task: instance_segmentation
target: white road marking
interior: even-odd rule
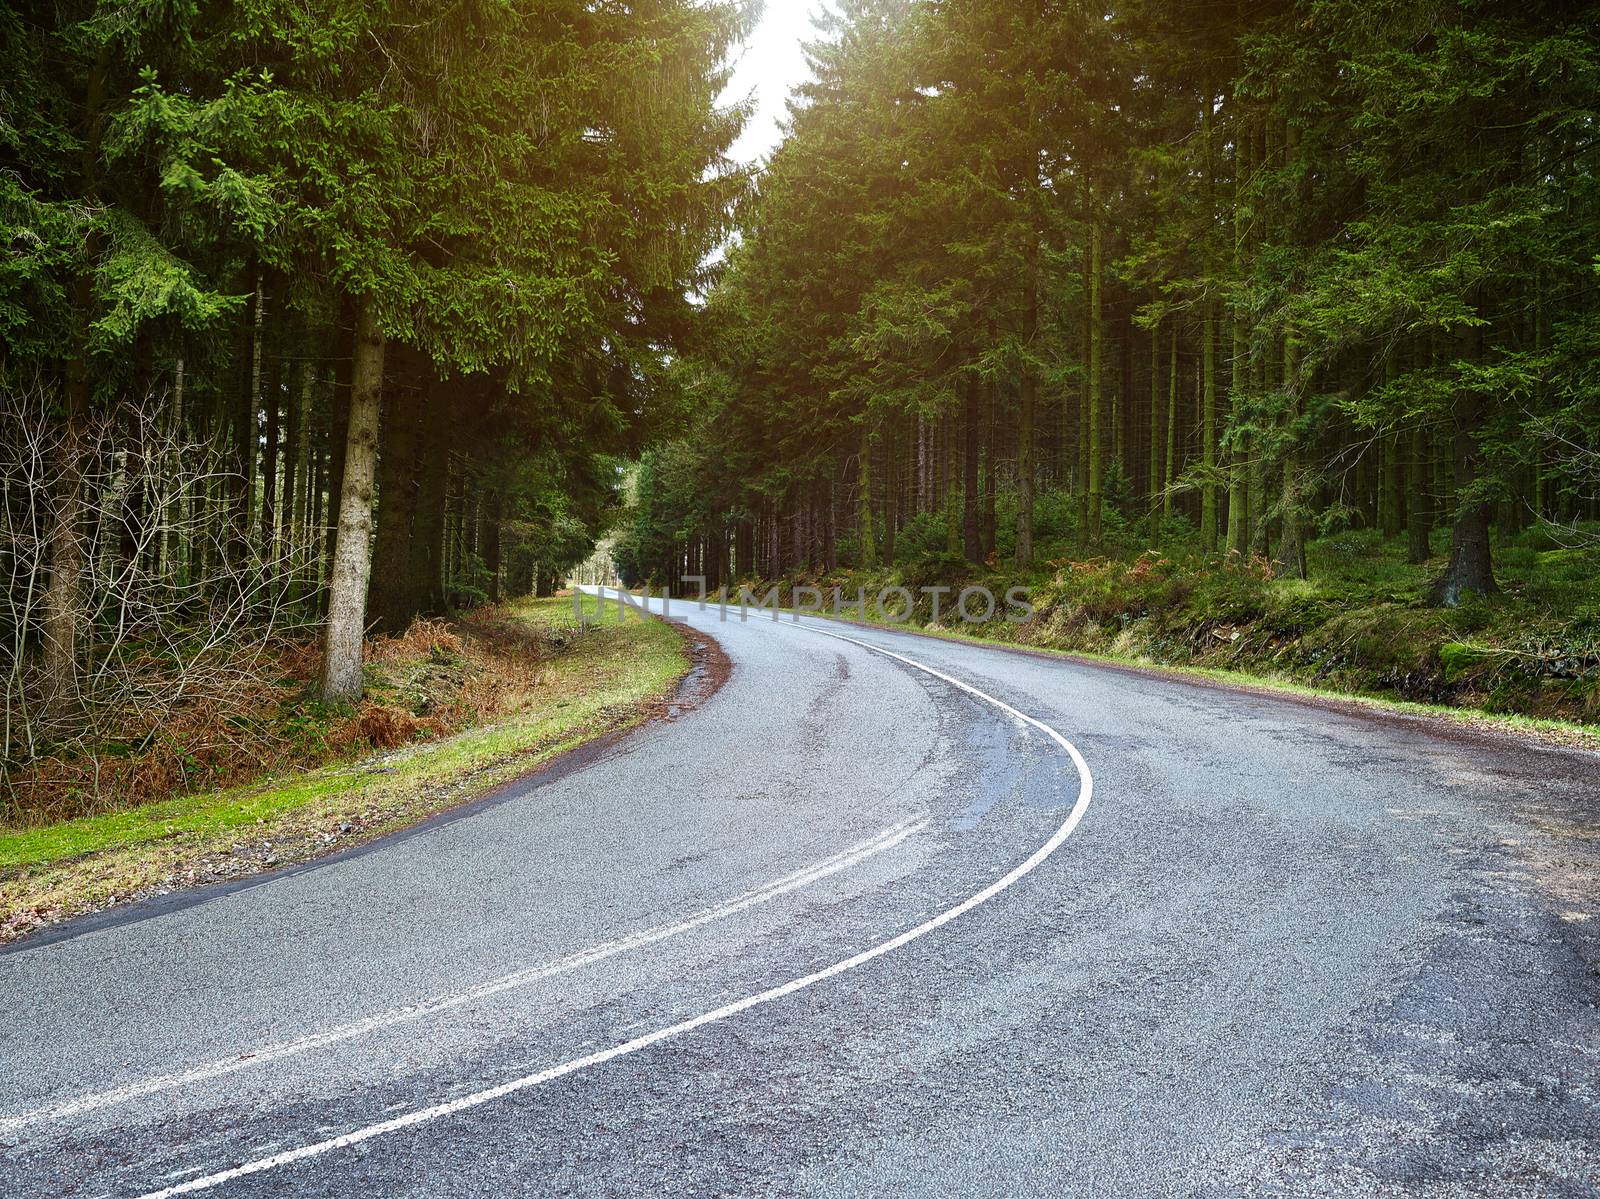
[[[1022,863],[965,900],[913,928],[821,970],[622,1043],[483,1090],[334,1137],[146,1194],[139,1199],[166,1199],[219,1186],[235,1179],[269,1171],[455,1114],[637,1052],[658,1043],[728,1019],[754,1008],[786,997],[846,973],[925,936],[983,904],[1027,876],[1052,855],[1074,831],[1091,803],[1094,780],[1080,752],[1058,731],[977,688],[909,658],[853,638],[813,628],[813,632],[843,640],[901,662],[952,685],[1044,733],[1065,751],[1079,774],[1079,796],[1063,824]]]
[[[826,878],[894,847],[923,827],[924,821],[900,823],[838,853],[670,925],[658,926],[590,947],[552,963],[513,972],[461,992],[434,997],[412,1005],[391,1009],[317,1033],[209,1062],[184,1071],[146,1078],[111,1090],[77,1097],[0,1119],[0,1132],[8,1132],[39,1121],[77,1116],[140,1097],[197,1083],[299,1054],[461,1006],[653,944],[727,918],[756,905]]]

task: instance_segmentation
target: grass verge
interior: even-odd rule
[[[482,795],[591,740],[635,726],[654,715],[690,668],[686,639],[676,628],[658,620],[620,622],[614,609],[585,631],[578,629],[570,598],[524,601],[502,612],[501,623],[522,623],[541,648],[531,661],[526,654],[502,655],[501,667],[514,666],[498,684],[504,697],[491,723],[423,744],[411,744],[380,754],[132,808],[32,828],[0,829],[0,941],[15,940],[47,924],[159,893],[247,876],[335,852],[392,832]]]

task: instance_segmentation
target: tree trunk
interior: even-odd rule
[[[971,563],[980,564],[983,556],[981,542],[979,513],[980,507],[980,460],[981,425],[980,402],[982,384],[976,377],[967,382],[964,418],[964,448],[962,468],[963,486],[962,524],[964,557]]]
[[[1180,322],[1174,320],[1170,343],[1170,353],[1167,409],[1165,427],[1165,449],[1162,480],[1161,511],[1163,521],[1169,521],[1173,515],[1174,501],[1172,485],[1177,473],[1176,469],[1179,384],[1179,361],[1178,346],[1180,331]]]
[[[479,514],[480,524],[478,540],[487,578],[486,588],[488,603],[497,604],[501,601],[500,577],[502,565],[501,530],[502,506],[498,490],[490,489],[485,493]]]
[[[1398,538],[1402,528],[1401,493],[1402,481],[1398,433],[1388,433],[1381,436],[1379,515],[1378,521],[1382,536],[1386,539]]]
[[[172,494],[168,510],[163,514],[161,538],[161,556],[166,578],[172,580],[181,577],[180,556],[184,548],[179,541],[175,526],[181,523],[184,505],[191,497],[181,489]],[[172,385],[169,402],[170,418],[168,427],[170,444],[176,451],[186,446],[185,381],[185,362],[181,350],[175,357],[172,375]]]
[[[1202,337],[1201,458],[1202,471],[1200,532],[1203,553],[1216,554],[1219,540],[1217,465],[1215,342],[1216,337],[1214,301],[1208,296],[1203,305]],[[1214,217],[1216,212],[1215,163],[1213,145],[1213,115],[1214,91],[1208,87],[1202,106],[1201,119],[1206,182],[1207,211]],[[1206,263],[1209,274],[1213,265],[1208,254]]]
[[[1036,230],[1030,230],[1026,247],[1022,339],[1025,354],[1020,385],[1020,406],[1016,463],[1018,495],[1017,532],[1014,560],[1017,568],[1030,569],[1034,560],[1034,517],[1036,486],[1036,414],[1038,394],[1038,371],[1033,359],[1039,321],[1039,236]]]
[[[420,402],[422,434],[416,457],[418,479],[406,574],[409,607],[418,615],[440,615],[447,609],[444,582],[444,555],[449,477],[449,432],[455,404],[453,392],[427,374]]]
[[[823,531],[823,550],[824,568],[830,575],[838,569],[837,540],[837,522],[838,492],[837,467],[830,463],[826,489],[826,507]],[[721,558],[726,541],[725,534],[719,533],[717,543],[719,548],[713,578],[707,585],[713,589],[721,585],[723,578]]]
[[[238,390],[234,412],[232,534],[229,544],[230,563],[238,568],[249,559],[251,548],[250,530],[253,524],[261,385],[261,356],[266,300],[263,278],[259,267],[254,270],[252,323],[242,329],[236,352],[239,356],[237,382]]]
[[[1479,474],[1479,449],[1474,436],[1481,416],[1482,399],[1470,394],[1457,400],[1453,448],[1457,490],[1469,494],[1460,501],[1452,532],[1450,559],[1445,573],[1434,585],[1431,596],[1435,606],[1455,607],[1470,593],[1486,596],[1496,594],[1499,589],[1493,573],[1490,534],[1491,503],[1471,498],[1471,489]]]
[[[1235,297],[1231,307],[1231,379],[1230,383],[1231,435],[1228,472],[1229,481],[1227,527],[1227,550],[1244,556],[1249,550],[1250,533],[1248,448],[1242,434],[1245,417],[1245,395],[1248,384],[1249,348],[1245,309],[1242,299]],[[1235,142],[1235,151],[1233,272],[1236,283],[1243,285],[1245,254],[1244,196],[1249,169],[1250,134],[1241,114]]]
[[[308,511],[312,495],[312,403],[316,377],[315,363],[308,357],[301,363],[298,392],[295,402],[298,432],[293,463],[293,477],[297,481],[288,515],[289,543],[297,564],[297,570],[304,573],[304,565],[300,563],[300,556],[313,541],[308,535],[311,524]]]
[[[381,445],[377,468],[376,534],[373,545],[373,566],[367,601],[369,620],[380,630],[395,634],[404,632],[419,613],[409,575],[412,533],[417,504],[417,478],[418,426],[421,404],[422,372],[431,368],[414,352],[396,352],[388,358],[404,362],[404,370],[393,372],[384,393]]]
[[[871,487],[871,464],[872,442],[870,425],[863,421],[858,451],[857,503],[858,535],[859,539],[858,564],[862,570],[871,570],[878,566],[874,534]]]
[[[1270,549],[1270,532],[1268,516],[1266,441],[1258,432],[1251,435],[1246,444],[1248,453],[1248,518],[1247,539],[1251,555],[1266,558]],[[1276,123],[1265,116],[1256,122],[1252,162],[1255,169],[1271,166],[1276,160],[1276,150],[1273,143]],[[1252,352],[1250,368],[1251,392],[1255,397],[1264,397],[1268,391],[1268,359],[1271,354],[1271,348],[1263,348],[1259,354]],[[1264,423],[1264,417],[1257,415],[1254,422]]]
[[[730,572],[730,583],[741,577],[750,578],[756,574],[755,554],[756,540],[756,531],[754,523],[749,517],[739,519],[735,527],[734,540],[734,559]]]
[[[912,513],[919,514],[928,511],[928,493],[931,489],[928,485],[928,422],[922,413],[917,413],[917,487],[912,498]]]
[[[946,534],[945,552],[948,557],[954,558],[962,555],[962,538],[964,497],[958,496],[961,468],[958,456],[960,446],[958,433],[959,409],[953,406],[944,421],[945,433],[945,449],[943,474],[946,480],[944,513]]]
[[[338,352],[335,357],[333,398],[329,442],[329,467],[326,481],[323,518],[326,529],[323,558],[330,573],[337,556],[339,525],[339,498],[342,494],[348,437],[353,364],[356,352],[354,341],[354,315],[347,300],[343,307],[348,324],[342,322],[338,334]],[[321,589],[321,602],[326,612],[327,590],[325,586]]]
[[[1035,416],[1037,392],[1036,380],[1031,369],[1026,369],[1021,381],[1017,455],[1017,475],[1018,501],[1015,564],[1020,570],[1032,567],[1034,553],[1033,539],[1034,523],[1035,477],[1034,465],[1035,445]]]
[[[84,585],[85,554],[81,538],[85,509],[83,492],[90,419],[89,336],[94,314],[94,276],[102,241],[99,225],[91,221],[85,238],[84,262],[74,278],[71,342],[65,368],[64,415],[57,470],[56,502],[50,514],[46,537],[48,579],[41,600],[43,704],[45,718],[54,721],[70,716],[79,706],[79,634],[87,619]],[[83,195],[91,200],[96,196],[103,120],[101,114],[112,51],[108,43],[101,45],[89,75],[84,108],[85,134],[80,152],[80,186]]]
[[[1119,382],[1114,409],[1114,459],[1121,469],[1130,489],[1130,500],[1138,493],[1138,465],[1133,424],[1136,404],[1133,361],[1134,355],[1131,303],[1123,307],[1117,323]]]
[[[87,353],[67,364],[66,411],[59,448],[56,495],[48,530],[48,581],[42,596],[42,656],[45,716],[51,721],[63,719],[75,711],[79,700],[79,635],[86,620],[84,586],[85,557],[81,534],[85,513],[83,492],[86,457],[89,453]]]
[[[355,703],[363,694],[363,647],[366,628],[366,595],[371,562],[371,537],[385,343],[384,335],[377,323],[372,298],[364,296],[357,301],[355,339],[346,448],[338,517],[339,537],[329,586],[321,690],[324,701],[331,703]]]
[[[292,562],[296,544],[295,531],[295,518],[298,499],[297,490],[300,483],[300,449],[306,435],[299,403],[299,389],[288,365],[284,364],[282,372],[287,393],[287,401],[284,406],[284,436],[282,446],[282,495],[274,536],[283,546],[283,553]]]
[[[1148,542],[1153,546],[1158,542],[1161,514],[1161,440],[1159,434],[1159,418],[1161,413],[1160,328],[1159,321],[1152,325],[1150,356],[1150,398],[1148,428],[1147,492],[1149,501],[1149,525]]]
[[[1092,255],[1086,246],[1081,256],[1081,287],[1083,299],[1079,332],[1079,358],[1083,367],[1079,389],[1076,437],[1076,472],[1073,489],[1076,500],[1076,534],[1080,543],[1086,542],[1090,520],[1089,513],[1090,504],[1088,484],[1090,473],[1091,385],[1088,367],[1093,341],[1093,313],[1089,301],[1093,288],[1093,274]],[[1086,207],[1092,202],[1090,190],[1084,188],[1084,203]]]
[[[1295,441],[1298,412],[1297,346],[1291,329],[1285,333],[1283,348],[1283,386],[1285,411],[1286,441],[1282,473],[1280,560],[1280,571],[1287,577],[1304,579],[1306,575],[1304,539],[1300,508],[1298,447]]]
[[[980,551],[984,561],[996,550],[997,520],[996,506],[997,502],[996,459],[996,397],[992,384],[986,391],[983,417],[984,433],[982,452],[982,496],[980,538]]]
[[[1402,482],[1399,452],[1400,444],[1398,432],[1388,431],[1378,435],[1379,456],[1378,526],[1385,540],[1398,537],[1402,529],[1401,492]],[[1385,358],[1385,380],[1392,385],[1400,373],[1399,350],[1396,346]]]
[[[1103,263],[1102,258],[1102,231],[1097,218],[1091,229],[1091,264],[1089,310],[1088,414],[1088,485],[1087,536],[1091,544],[1099,544],[1102,536],[1104,456],[1102,421],[1102,361],[1104,340],[1102,302]]]
[[[1409,432],[1409,459],[1407,473],[1409,492],[1406,508],[1408,545],[1407,561],[1415,566],[1425,563],[1431,555],[1431,516],[1426,489],[1430,453],[1429,440],[1424,422],[1418,419]]]
[[[900,481],[899,477],[897,423],[895,415],[891,414],[884,418],[885,475],[884,526],[882,550],[882,563],[887,569],[895,565],[897,532],[900,515],[899,511]]]
[[[1268,516],[1266,440],[1257,433],[1250,440],[1249,492],[1250,536],[1250,554],[1265,559],[1270,551],[1271,530]],[[1266,350],[1255,356],[1251,368],[1252,392],[1255,396],[1264,397],[1269,389],[1266,360],[1271,350]]]
[[[271,563],[275,558],[278,508],[277,503],[277,490],[281,426],[280,421],[281,359],[263,366],[265,385],[262,392],[264,415],[264,439],[262,457],[262,490],[259,528],[263,559]]]

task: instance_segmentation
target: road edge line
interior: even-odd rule
[[[1080,784],[1078,797],[1062,826],[1024,861],[981,890],[917,926],[821,970],[622,1043],[477,1092],[358,1129],[350,1133],[249,1162],[216,1173],[141,1195],[138,1199],[168,1199],[210,1189],[236,1179],[273,1170],[467,1110],[616,1059],[796,993],[843,974],[917,940],[989,901],[1033,872],[1073,834],[1093,799],[1093,778],[1086,761],[1074,745],[1054,728],[973,686],[902,655],[840,634],[812,628],[816,632],[901,662],[964,691],[1047,735],[1065,751],[1077,770]]]

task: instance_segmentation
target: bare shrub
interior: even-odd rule
[[[1575,506],[1580,511],[1584,506],[1583,501],[1600,496],[1600,446],[1595,440],[1600,431],[1569,420],[1545,419],[1535,423],[1534,430],[1545,449],[1547,468],[1554,479],[1563,481],[1580,500]],[[1585,527],[1579,517],[1564,521],[1541,515],[1540,520],[1557,542],[1570,548],[1600,548],[1600,533]]]
[[[82,477],[75,498],[79,507],[76,659],[69,704],[47,704],[39,657],[41,608],[51,559],[48,540],[62,502],[64,435],[45,387],[0,388],[0,571],[4,571],[4,600],[0,612],[0,753],[5,785],[0,818],[19,819],[56,777],[75,798],[53,800],[55,816],[96,809],[108,786],[128,781],[118,763],[132,755],[160,757],[170,746],[170,762],[153,770],[181,782],[229,743],[259,713],[265,678],[295,640],[305,637],[311,614],[299,601],[314,561],[311,530],[237,543],[242,522],[229,520],[229,497],[238,490],[219,441],[194,437],[182,427],[181,406],[155,395],[91,417],[76,442]],[[18,792],[14,773],[28,766],[28,794]]]

